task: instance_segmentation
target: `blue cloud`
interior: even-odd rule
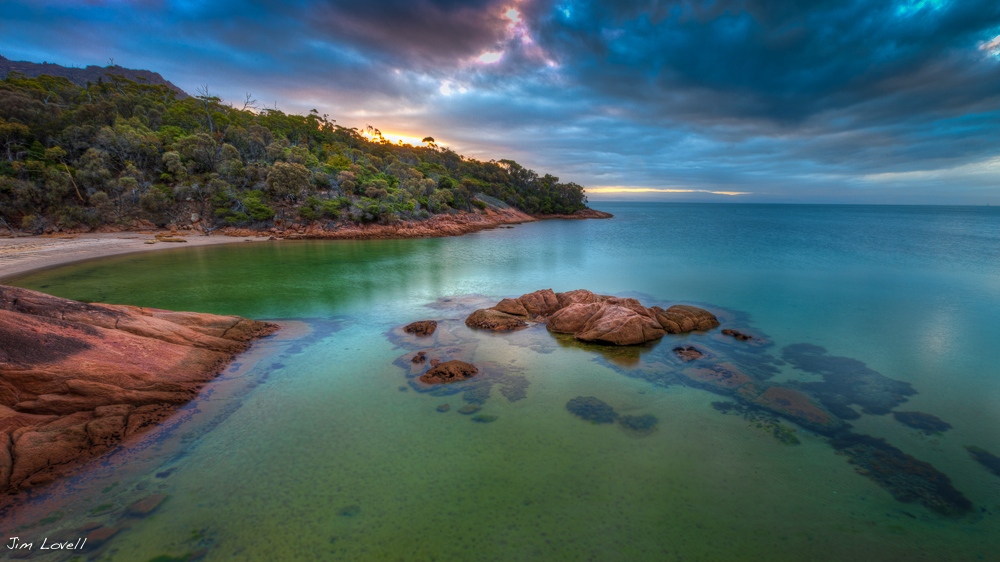
[[[1000,60],[990,46],[1000,35],[1000,5],[993,0],[816,1],[732,0],[697,2],[642,0],[523,1],[393,0],[370,2],[308,0],[240,2],[149,1],[80,3],[51,0],[8,0],[0,27],[0,55],[68,64],[102,64],[111,56],[120,65],[153,69],[189,91],[206,82],[225,97],[240,99],[247,90],[264,102],[298,112],[317,107],[350,127],[370,123],[386,130],[445,139],[458,150],[484,159],[512,156],[530,166],[586,185],[671,186],[707,191],[751,191],[755,200],[922,202],[1000,202],[991,164],[1000,148]],[[503,52],[501,60],[486,66],[475,61],[484,52]],[[506,16],[513,5],[519,21]],[[706,194],[659,196],[699,198]]]

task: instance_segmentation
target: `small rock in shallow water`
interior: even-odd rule
[[[498,419],[497,415],[480,414],[473,417],[472,420],[479,423],[490,423]]]
[[[421,321],[414,322],[404,327],[404,332],[418,336],[428,336],[433,334],[437,326],[437,322],[432,320],[427,320]]]
[[[721,333],[735,338],[742,341],[747,341],[753,339],[753,336],[748,335],[735,330],[729,329],[724,329]]]
[[[436,411],[444,413],[444,412],[448,412],[450,409],[450,405],[446,403],[447,404],[442,404],[438,406],[437,405]]]
[[[420,381],[426,384],[444,384],[463,381],[475,376],[479,371],[474,365],[462,361],[454,360],[439,363],[427,372],[419,377]]]
[[[465,415],[470,415],[475,413],[482,409],[480,405],[470,404],[465,406],[464,406],[458,410],[459,413]]]

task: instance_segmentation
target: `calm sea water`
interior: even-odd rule
[[[69,532],[88,521],[116,524],[124,506],[155,491],[169,497],[151,517],[131,522],[99,551],[100,559],[143,562],[205,555],[204,560],[997,560],[1000,552],[1000,478],[975,461],[964,447],[972,444],[1000,455],[1000,208],[649,204],[601,203],[614,220],[549,221],[443,239],[351,242],[293,241],[185,249],[75,264],[7,282],[73,299],[289,320],[287,334],[261,342],[164,426],[33,499],[0,522],[27,537]],[[850,422],[854,432],[878,437],[940,471],[974,506],[965,515],[943,515],[917,502],[903,503],[834,450],[827,438],[780,419],[801,443],[789,446],[741,416],[721,413],[710,405],[726,398],[692,386],[653,380],[647,373],[675,369],[668,351],[679,343],[699,345],[723,355],[735,345],[714,334],[670,336],[633,358],[612,358],[559,341],[540,328],[503,336],[470,332],[462,323],[467,307],[544,288],[635,296],[647,304],[693,303],[716,310],[726,322],[765,336],[773,344],[754,355],[725,356],[753,375],[767,356],[769,382],[815,382],[822,378],[781,359],[787,345],[806,343],[824,347],[828,355],[851,358],[917,391],[896,410],[927,412],[951,424],[946,432],[926,433],[903,425],[891,415],[864,414]],[[511,399],[496,385],[479,414],[496,419],[483,424],[457,412],[467,399],[418,393],[394,360],[419,348],[390,335],[400,325],[424,318],[442,318],[437,341],[464,344],[477,363],[494,365],[525,388],[524,398]],[[565,403],[576,396],[598,396],[622,414],[653,415],[660,421],[651,433],[626,432],[619,424],[590,424],[569,413]]]

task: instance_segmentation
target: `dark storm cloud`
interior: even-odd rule
[[[299,112],[316,107],[351,127],[371,123],[383,129],[444,137],[462,152],[484,158],[512,156],[528,165],[588,185],[667,186],[752,191],[761,199],[875,201],[964,202],[997,193],[989,162],[1000,149],[1000,61],[993,50],[980,48],[1000,35],[1000,5],[994,0],[831,1],[717,0],[713,2],[508,0],[258,1],[11,1],[5,2],[0,29],[0,55],[68,64],[101,64],[113,55],[117,64],[154,69],[189,91],[204,83],[231,100],[250,90],[264,103]],[[478,64],[475,59],[485,52],[503,53],[498,63]],[[505,15],[515,7],[519,23]]]

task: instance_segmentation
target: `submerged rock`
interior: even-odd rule
[[[754,339],[752,335],[745,334],[735,330],[729,329],[723,329],[721,332],[722,334],[730,336],[742,341],[748,341]]]
[[[965,446],[971,457],[982,465],[995,475],[1000,476],[1000,458],[986,450],[975,446]]]
[[[166,496],[162,494],[153,494],[130,505],[127,510],[129,514],[139,516],[146,516],[158,507],[166,498]]]
[[[658,418],[650,414],[646,414],[639,416],[625,415],[620,417],[618,421],[623,428],[640,433],[649,433],[653,431],[658,423]]]
[[[859,473],[867,476],[886,489],[899,501],[908,502],[917,501],[937,512],[949,515],[965,514],[972,509],[972,503],[959,491],[953,487],[949,477],[935,469],[932,465],[906,454],[883,439],[861,434],[845,432],[830,440],[832,446],[849,457]]]
[[[930,434],[936,432],[943,432],[953,428],[950,424],[932,415],[920,412],[906,412],[894,411],[893,415],[896,420],[905,425],[912,428],[921,430],[925,433]]]
[[[482,406],[475,404],[469,404],[458,409],[458,413],[465,415],[470,415],[475,413],[482,409]]]
[[[450,405],[446,403],[438,406],[437,405],[436,411],[439,412],[444,413],[449,411],[450,409]]]
[[[595,397],[587,397],[579,396],[568,401],[565,407],[573,414],[585,420],[600,424],[609,423],[613,423],[618,419],[618,415],[610,405],[603,401]]]
[[[437,322],[433,320],[426,320],[414,322],[404,327],[404,332],[418,336],[428,336],[433,334],[437,327]]]
[[[870,368],[864,363],[853,358],[827,355],[826,349],[819,346],[804,343],[791,345],[783,348],[782,357],[800,370],[821,375],[823,382],[790,382],[785,384],[814,395],[832,413],[843,419],[856,419],[861,416],[849,405],[859,405],[865,414],[884,415],[916,393],[910,384],[889,378]]]
[[[458,360],[452,360],[444,362],[438,364],[419,377],[420,381],[426,384],[445,384],[463,381],[475,376],[480,371],[474,365]]]
[[[676,347],[671,351],[683,361],[688,362],[698,359],[705,355],[693,346],[687,346],[685,347]]]
[[[106,451],[122,439],[149,427],[189,400],[239,352],[247,348],[250,340],[275,332],[278,326],[234,316],[225,316],[125,306],[81,303],[19,288],[0,286],[0,492],[17,490],[50,481],[69,468],[70,463]]]

